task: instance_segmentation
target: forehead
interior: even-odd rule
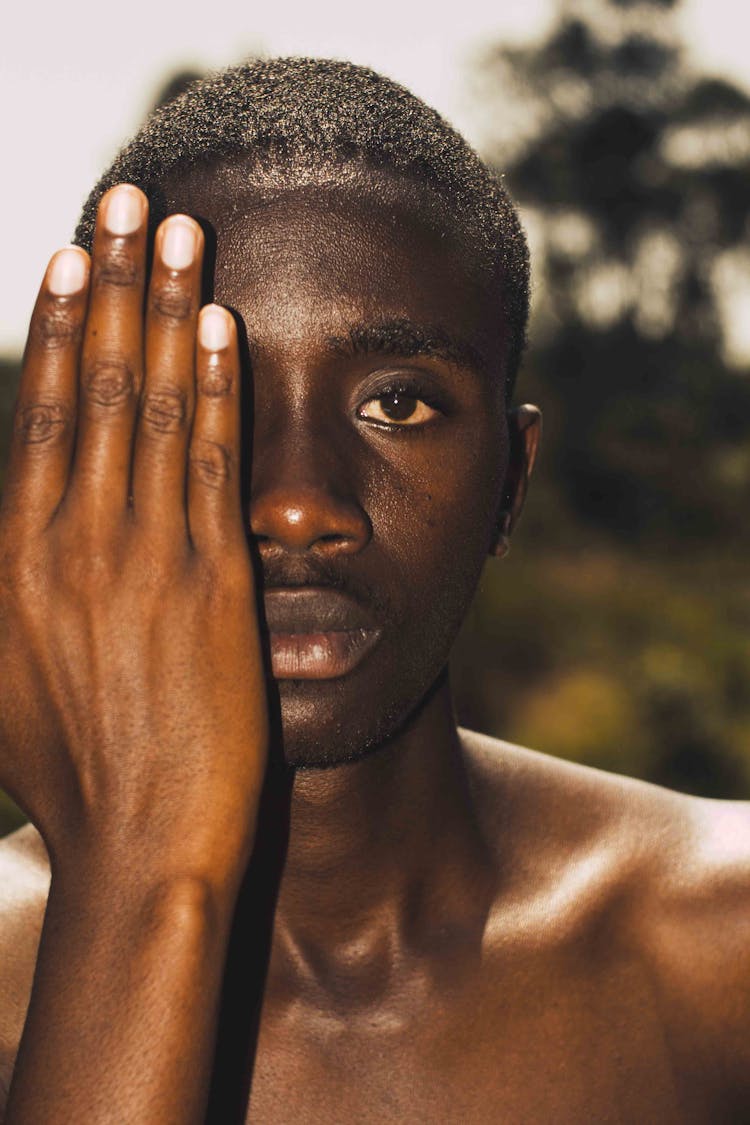
[[[395,185],[390,178],[373,174],[354,183],[289,186],[276,190],[260,189],[215,175],[171,186],[171,207],[188,211],[206,222],[216,236],[215,299],[236,309],[253,335],[282,330],[286,338],[313,333],[340,334],[349,323],[380,322],[404,319],[462,340],[485,359],[488,372],[500,370],[505,333],[497,286],[445,209],[412,185]]]

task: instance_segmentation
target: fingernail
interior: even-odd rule
[[[123,184],[113,189],[107,199],[105,207],[104,220],[107,231],[112,235],[123,236],[133,233],[141,225],[144,215],[143,198],[140,192],[131,185]]]
[[[208,305],[201,311],[199,323],[199,337],[201,345],[208,351],[217,351],[229,346],[229,330],[228,315],[224,309],[216,305]]]
[[[193,222],[184,216],[171,216],[166,222],[162,233],[161,248],[161,259],[168,268],[178,270],[185,269],[193,263],[197,248],[196,232]]]
[[[68,247],[56,252],[51,261],[48,269],[47,280],[48,289],[53,295],[62,297],[72,295],[80,291],[84,286],[87,275],[87,258],[83,252],[73,247]]]

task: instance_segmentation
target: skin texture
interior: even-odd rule
[[[343,761],[381,743],[425,695],[441,673],[486,557],[509,455],[505,412],[497,410],[498,380],[438,357],[353,353],[348,341],[357,326],[387,325],[407,318],[414,326],[435,326],[486,355],[494,373],[502,356],[502,327],[494,293],[466,274],[467,253],[450,252],[406,215],[379,208],[375,194],[358,202],[308,189],[221,223],[221,213],[209,216],[217,238],[216,299],[236,309],[246,327],[253,374],[254,416],[249,517],[262,562],[265,589],[293,583],[342,587],[364,603],[384,632],[374,652],[348,676],[321,682],[279,681],[285,756],[296,764]],[[417,390],[436,403],[426,424],[387,429],[376,421],[378,402],[369,405],[373,420],[356,417],[369,398],[400,379],[414,380]],[[193,200],[174,200],[180,210]]]
[[[85,662],[90,633],[55,634],[63,586],[53,584],[41,608],[8,620],[16,640],[39,636],[1,666],[19,676],[17,725],[4,728],[2,777],[36,822],[1,844],[0,1073],[8,1085],[22,1031],[7,1120],[182,1121],[733,1122],[750,1106],[749,816],[745,806],[688,798],[560,762],[455,728],[445,661],[489,550],[501,554],[522,502],[538,436],[538,416],[530,409],[506,416],[499,382],[504,342],[496,295],[478,281],[460,237],[426,228],[412,202],[384,210],[373,187],[354,200],[320,187],[228,208],[209,176],[172,185],[174,208],[194,214],[216,239],[215,298],[236,312],[245,380],[240,398],[206,396],[234,411],[221,440],[241,468],[204,495],[222,508],[205,534],[193,503],[193,473],[214,481],[186,455],[204,435],[200,416],[147,445],[143,409],[136,426],[132,508],[112,432],[132,433],[134,412],[107,426],[95,499],[74,466],[65,492],[62,458],[47,474],[51,524],[31,518],[43,489],[25,460],[3,509],[6,526],[53,529],[67,512],[85,511],[47,576],[86,567],[94,554],[120,573],[133,551],[147,588],[77,580],[68,596],[102,624],[98,660]],[[268,594],[301,585],[348,593],[379,624],[379,641],[350,673],[329,681],[269,675]],[[169,332],[195,333],[194,296],[176,325],[147,321],[146,372],[182,382],[188,419],[210,366],[198,347],[194,392],[189,361],[167,356]],[[380,423],[384,390],[398,375],[433,403],[418,425]],[[206,602],[194,569],[173,587],[175,541],[188,523],[191,560],[206,557],[213,584],[231,580],[232,594]],[[92,304],[83,347],[114,349],[117,330]],[[130,300],[120,339],[138,333],[138,283],[117,278],[110,300]],[[422,326],[420,354],[395,353],[384,322]],[[31,347],[22,392],[35,400],[35,379],[62,379]],[[76,673],[60,686],[40,656],[62,644]],[[4,568],[15,597],[41,546]],[[173,507],[159,503],[141,536],[139,511],[171,479]],[[463,345],[448,357],[423,343],[438,331]],[[231,335],[218,363],[233,385],[238,366]],[[106,295],[108,250],[97,241],[93,259]],[[109,528],[105,547],[81,536],[92,526]],[[62,350],[72,384],[77,358],[67,341]],[[150,582],[170,568],[156,608]],[[139,688],[123,707],[121,686],[133,678]],[[183,282],[195,294],[200,262]],[[341,344],[368,335],[369,351]],[[260,794],[267,745],[271,764]]]

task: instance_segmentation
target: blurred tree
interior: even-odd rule
[[[737,535],[737,518],[750,489],[750,453],[746,442],[750,412],[750,179],[750,98],[731,85],[695,75],[684,64],[674,24],[674,0],[562,0],[558,21],[544,41],[534,47],[496,49],[482,62],[481,79],[486,155],[502,169],[523,209],[532,240],[536,296],[532,334],[535,372],[553,409],[551,441],[565,501],[588,522],[624,538],[667,547],[718,532]]]
[[[749,537],[742,517],[750,492],[750,97],[730,84],[697,75],[686,65],[676,29],[674,0],[560,0],[556,20],[542,41],[526,47],[499,46],[485,53],[474,76],[483,154],[504,173],[524,216],[531,243],[534,291],[530,354],[521,380],[522,397],[542,402],[546,424],[542,462],[512,556],[502,567],[490,567],[455,662],[459,714],[466,722],[553,752],[708,795],[750,794],[750,671],[746,567]]]
[[[167,104],[183,93],[193,82],[199,80],[205,72],[192,68],[186,68],[177,71],[166,79],[159,89],[153,103],[152,111]]]
[[[13,411],[20,377],[21,360],[14,357],[0,357],[0,490],[2,486],[7,460],[7,453],[11,432]]]

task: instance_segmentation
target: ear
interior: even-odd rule
[[[540,439],[542,418],[540,410],[535,405],[525,404],[508,411],[509,459],[506,474],[502,502],[490,547],[490,554],[501,558],[508,552],[510,535],[517,522],[524,504],[530,476],[535,462]]]

